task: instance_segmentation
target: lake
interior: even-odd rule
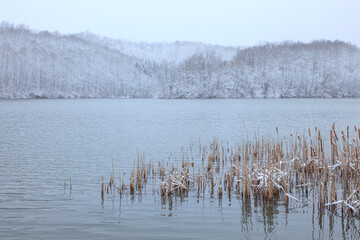
[[[333,122],[338,130],[345,130],[347,126],[360,125],[360,99],[288,99],[170,100],[148,99],[110,99],[42,100],[0,100],[0,239],[101,239],[129,238],[138,239],[289,239],[359,239],[360,220],[352,218],[342,218],[329,212],[313,211],[312,207],[292,203],[290,207],[279,204],[250,203],[236,197],[224,198],[221,202],[216,198],[197,198],[191,194],[183,199],[175,198],[164,203],[159,195],[151,193],[133,196],[125,195],[120,199],[119,194],[107,195],[101,201],[100,190],[101,178],[110,176],[113,162],[117,173],[121,169],[124,179],[129,180],[129,174],[138,154],[144,154],[147,160],[179,160],[181,149],[188,149],[190,145],[208,144],[215,137],[231,145],[256,136],[275,136],[277,126],[282,137],[291,134],[303,135],[310,128],[318,127],[327,140]],[[70,176],[72,184],[71,193],[69,187]],[[64,188],[64,178],[67,184]]]

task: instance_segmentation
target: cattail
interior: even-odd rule
[[[208,157],[207,172],[210,172],[212,168],[212,164],[211,155],[210,153]]]
[[[175,163],[153,162],[146,163],[143,155],[138,155],[137,164],[132,169],[130,179],[130,191],[123,191],[127,189],[119,167],[119,194],[128,193],[135,195],[135,189],[141,194],[146,194],[147,181],[152,181],[153,194],[160,193],[163,200],[172,198],[171,196],[184,198],[191,191],[197,191],[197,198],[202,192],[205,199],[207,185],[210,189],[209,193],[213,196],[217,181],[219,185],[217,194],[221,200],[224,192],[228,192],[230,199],[233,192],[248,200],[252,199],[251,195],[257,196],[261,195],[269,201],[276,201],[281,198],[286,206],[294,197],[290,195],[294,188],[302,188],[295,194],[303,194],[307,197],[313,191],[312,201],[314,210],[316,205],[322,209],[329,204],[329,209],[336,210],[336,206],[341,206],[342,210],[346,211],[353,208],[359,211],[360,191],[356,190],[360,188],[359,159],[359,142],[355,134],[360,133],[359,128],[354,126],[355,138],[349,141],[350,133],[350,128],[341,132],[343,141],[339,142],[335,130],[334,123],[330,132],[330,149],[326,148],[320,131],[316,126],[313,140],[311,131],[308,127],[308,139],[305,132],[303,136],[289,134],[291,138],[279,137],[275,140],[263,138],[259,141],[256,136],[253,141],[248,140],[231,148],[228,143],[225,147],[223,142],[215,139],[208,146],[203,145],[200,150],[203,158],[209,162],[202,161],[195,175],[194,156],[188,154],[182,147],[181,154],[181,163],[177,164],[175,157]],[[113,169],[106,191],[112,190],[112,185],[115,189],[115,178]],[[342,198],[346,203],[337,202],[337,193],[341,189]],[[102,175],[101,191],[102,199],[104,198],[104,178]],[[159,191],[156,193],[157,181],[159,182]],[[70,177],[70,195],[72,184]],[[64,176],[64,186],[66,186],[66,180]],[[337,187],[337,183],[341,183],[341,187]],[[230,157],[225,157],[228,152]],[[156,178],[157,173],[161,176]],[[275,128],[278,134],[278,127]],[[192,147],[190,144],[190,154]]]
[[[135,173],[133,169],[132,171],[130,181],[130,194],[133,195],[134,195],[135,189]]]
[[[335,175],[333,175],[331,176],[330,191],[330,202],[336,202],[337,200],[337,195],[335,181]],[[334,204],[332,208],[333,210],[335,209],[335,205]]]
[[[101,198],[104,199],[104,178],[102,175],[101,189]]]
[[[167,188],[166,186],[166,182],[162,182],[161,185],[161,193],[162,197],[165,197],[166,196]]]
[[[121,170],[119,166],[119,187],[121,191]]]
[[[222,198],[223,193],[222,186],[221,178],[220,177],[219,183],[218,192],[219,198]]]
[[[168,183],[168,190],[167,188],[168,192],[169,197],[170,196],[172,192],[172,185],[171,174],[169,174]]]
[[[211,182],[211,191],[212,193],[215,185],[214,178],[214,176],[213,171],[212,170],[210,174]]]
[[[232,181],[231,177],[231,173],[230,172],[227,176],[228,178],[227,182],[228,186],[228,191],[230,194],[231,191]]]
[[[320,178],[319,187],[319,193],[318,206],[321,207],[322,207],[322,182]]]

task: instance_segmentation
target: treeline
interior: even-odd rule
[[[162,97],[207,98],[250,98],[254,97],[267,98],[292,97],[360,97],[360,52],[356,46],[339,41],[314,41],[308,44],[297,42],[285,42],[278,44],[269,43],[239,50],[232,61],[224,61],[212,53],[203,53],[195,54],[177,66],[162,66],[158,72],[157,78],[163,88],[159,92]]]
[[[165,61],[162,54],[161,61],[144,59],[139,56],[125,54],[115,45],[108,44],[110,40],[98,38],[96,42],[92,39],[87,40],[85,35],[63,35],[46,31],[38,32],[30,30],[23,26],[17,26],[2,22],[0,26],[0,98],[116,98],[129,97],[158,98],[249,98],[310,97],[360,97],[360,49],[354,45],[340,41],[314,41],[310,43],[293,42],[267,43],[258,46],[238,49],[232,58],[224,58],[220,51],[227,51],[226,55],[229,56],[229,49],[220,47],[214,50],[205,47],[200,51],[194,51],[190,56],[181,61]],[[125,52],[139,52],[129,49]],[[175,46],[171,46],[173,52]]]
[[[13,26],[2,22],[0,26],[0,97],[5,98],[94,98],[117,97],[152,97],[154,92],[151,78],[141,66],[146,63],[134,57],[131,57],[120,52],[70,35],[66,36],[47,32],[33,32],[21,26]]]

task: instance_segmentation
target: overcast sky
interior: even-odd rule
[[[121,0],[0,0],[0,21],[6,21],[17,24],[24,24],[34,29],[41,30],[58,31],[62,33],[72,33],[88,31],[97,34],[110,37],[138,41],[164,41],[171,42],[177,40],[199,41],[207,43],[226,45],[254,45],[264,41],[273,42],[288,40],[303,41],[307,42],[316,39],[342,40],[352,42],[360,47],[360,0],[251,0],[247,1],[239,0],[130,0],[125,1]]]

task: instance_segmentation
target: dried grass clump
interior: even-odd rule
[[[349,127],[338,135],[333,124],[331,131],[329,145],[316,126],[313,133],[310,129],[302,136],[292,135],[280,138],[278,128],[276,128],[277,140],[263,137],[245,141],[232,147],[227,143],[215,139],[208,145],[202,145],[199,141],[199,155],[193,154],[190,161],[188,153],[181,152],[181,162],[177,161],[164,163],[151,161],[146,163],[144,155],[139,155],[136,163],[131,171],[130,179],[128,187],[122,180],[122,186],[117,188],[120,194],[126,193],[142,195],[146,193],[147,185],[150,181],[154,193],[160,194],[163,198],[184,197],[191,193],[198,197],[213,196],[217,188],[218,198],[222,198],[225,191],[230,197],[233,193],[247,200],[260,197],[270,202],[275,201],[281,201],[287,205],[290,200],[308,204],[312,201],[313,207],[324,208],[334,211],[339,211],[343,214],[351,214],[360,217],[360,184],[359,153],[360,129],[355,126],[352,132]],[[114,167],[107,188],[115,190]],[[305,197],[305,201],[293,196],[299,188]],[[103,199],[104,186],[102,178],[101,194]],[[189,148],[192,155],[193,148],[192,143]],[[121,174],[119,174],[119,184],[121,184]]]

